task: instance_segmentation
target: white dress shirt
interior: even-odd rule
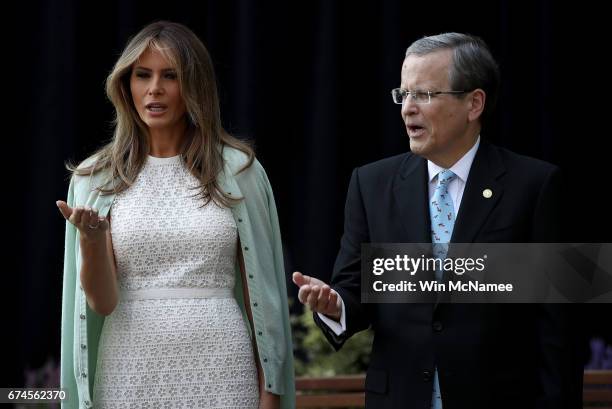
[[[448,186],[449,193],[453,201],[456,216],[458,213],[467,180],[472,164],[480,143],[480,136],[478,136],[475,143],[466,154],[453,165],[450,169],[457,177],[452,180]],[[338,322],[318,312],[318,314],[322,321],[337,335],[341,335],[346,329],[346,323],[345,306],[342,298],[338,295],[341,302],[341,312],[340,321]],[[429,198],[431,200],[437,185],[437,177],[440,172],[445,169],[428,160],[427,162],[428,168],[428,176],[429,184],[428,188]]]

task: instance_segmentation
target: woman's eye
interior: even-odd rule
[[[134,75],[139,78],[150,78],[150,74],[145,72],[138,72]],[[175,80],[177,77],[176,73],[165,73],[164,76],[165,79]]]

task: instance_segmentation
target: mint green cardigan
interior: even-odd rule
[[[223,151],[225,166],[218,179],[220,187],[232,196],[245,198],[231,208],[238,229],[245,265],[255,334],[249,333],[256,338],[258,352],[265,379],[266,390],[281,396],[281,409],[293,409],[295,405],[293,354],[287,297],[286,283],[278,218],[272,191],[265,171],[257,160],[248,168],[240,173],[236,172],[247,162],[246,154],[226,146]],[[78,230],[71,223],[66,222],[61,339],[61,387],[68,389],[69,399],[62,404],[63,408],[91,408],[99,340],[104,318],[89,308],[79,281],[81,260]],[[73,176],[70,182],[67,200],[69,206],[87,206],[99,209],[99,216],[107,216],[114,199],[114,194],[102,195],[94,188],[108,182],[101,173],[91,176]],[[236,277],[234,293],[246,321],[247,317],[244,302],[240,269],[237,263],[235,270]],[[88,158],[81,166],[92,164],[94,158]]]

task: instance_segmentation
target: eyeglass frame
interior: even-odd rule
[[[401,88],[395,88],[391,90],[393,101],[395,104],[402,105],[409,96],[411,96],[411,98],[416,104],[423,105],[430,104],[433,96],[448,94],[452,95],[456,95],[468,93],[473,91],[413,91],[405,90]],[[428,95],[428,102],[418,102],[414,99],[414,95],[419,95],[417,94]],[[401,102],[396,102],[393,94],[397,91],[403,91],[402,100]]]

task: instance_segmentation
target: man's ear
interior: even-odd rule
[[[480,118],[484,110],[486,99],[486,95],[483,90],[478,88],[478,89],[474,90],[469,97],[469,101],[468,121],[472,122]]]

